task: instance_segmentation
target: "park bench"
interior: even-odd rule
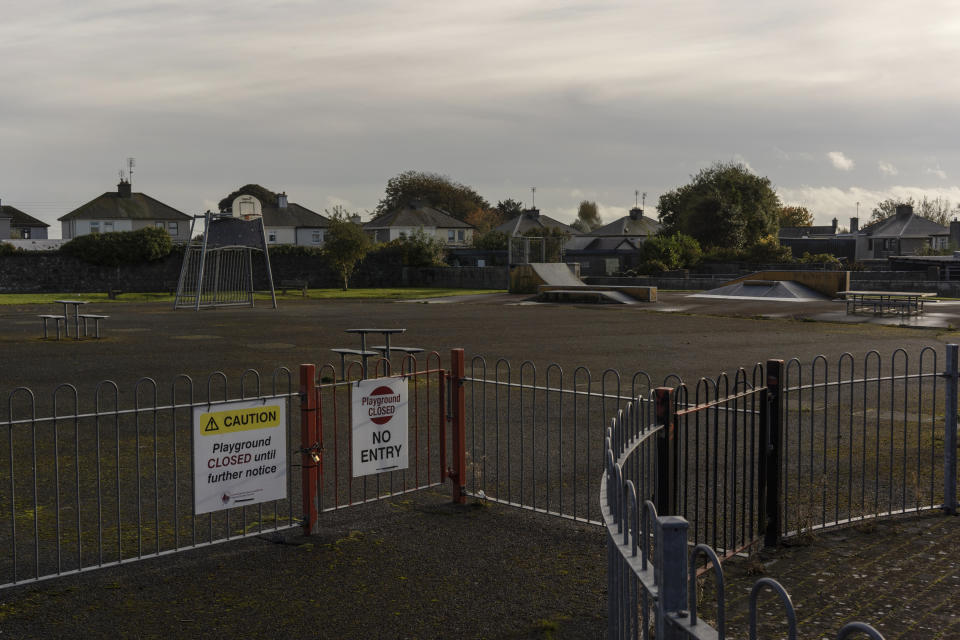
[[[106,315],[90,314],[81,314],[79,316],[83,323],[83,333],[84,337],[89,336],[88,329],[88,321],[93,321],[94,327],[94,337],[98,339],[100,338],[100,321],[110,317]]]
[[[61,315],[46,314],[38,316],[42,318],[43,324],[43,338],[48,340],[48,329],[47,325],[49,320],[55,320],[57,340],[60,340],[60,334],[61,323],[65,323],[65,317]]]
[[[280,280],[280,285],[281,293],[285,296],[287,289],[300,290],[304,298],[307,294],[308,284],[307,280],[293,279]]]

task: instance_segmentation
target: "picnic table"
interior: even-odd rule
[[[914,315],[923,313],[925,299],[935,297],[935,293],[902,292],[890,291],[843,291],[838,294],[846,301],[846,314],[854,314],[862,312],[869,312],[879,315],[890,313],[901,315]]]
[[[69,338],[70,306],[73,310],[75,330],[75,339],[80,340],[80,318],[79,309],[81,305],[88,304],[89,301],[77,300],[55,300],[55,304],[63,304],[64,310],[63,314],[65,335]]]
[[[372,333],[378,333],[384,335],[385,349],[388,358],[391,349],[390,344],[390,339],[391,335],[405,332],[406,328],[356,328],[344,330],[346,333],[359,334],[361,344],[359,350],[344,348],[336,348],[330,349],[341,356],[341,378],[345,378],[345,355],[357,355],[361,357],[363,379],[367,379],[368,369],[367,362],[369,357],[377,355],[377,351],[371,351],[367,350],[366,335]]]

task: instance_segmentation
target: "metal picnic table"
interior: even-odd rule
[[[923,313],[925,299],[935,297],[935,293],[921,292],[871,291],[855,291],[851,290],[837,293],[846,301],[846,314],[855,314],[859,312],[869,312],[881,315],[887,313],[892,313],[900,315],[913,315]]]

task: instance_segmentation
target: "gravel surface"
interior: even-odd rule
[[[319,533],[306,539],[294,532],[238,541],[0,592],[0,637],[245,638],[590,638],[605,636],[606,590],[604,537],[598,528],[502,506],[479,504],[452,506],[444,490],[428,490],[321,516]],[[89,394],[99,380],[110,378],[128,386],[148,375],[166,389],[180,372],[204,381],[211,371],[223,370],[235,381],[247,367],[268,373],[280,365],[295,371],[298,363],[330,361],[330,347],[357,346],[343,329],[367,325],[402,326],[408,330],[396,343],[439,351],[445,362],[452,347],[487,356],[592,368],[645,369],[656,379],[675,372],[691,379],[777,357],[810,359],[817,354],[864,353],[875,348],[885,355],[901,347],[909,352],[958,340],[948,323],[935,330],[821,321],[836,308],[812,305],[693,300],[667,293],[656,306],[531,306],[514,296],[487,296],[445,304],[281,300],[280,311],[263,308],[189,312],[152,304],[105,305],[90,312],[108,314],[102,341],[41,341],[38,314],[50,312],[45,306],[0,307],[0,394],[25,384],[37,391],[41,407],[57,383],[70,382]],[[850,619],[875,620],[881,602],[897,604],[903,592],[918,593],[912,553],[938,558],[957,530],[935,528],[957,519],[932,518],[934,547],[898,544],[908,524],[877,525],[869,538],[892,555],[873,564],[870,582],[839,576],[822,584],[809,578],[843,547],[857,552],[868,548],[849,533],[824,533],[816,545],[782,550],[783,556],[765,557],[762,571],[779,578],[777,567],[806,566],[795,579],[785,572],[783,581],[805,612],[827,611],[824,598],[856,581],[865,585],[863,593],[840,596]],[[894,614],[883,617],[892,637],[948,637],[920,633],[936,626],[957,631],[947,599],[960,593],[955,569],[944,573],[931,563],[927,582],[934,585],[910,609],[933,611],[911,625],[894,625]],[[756,565],[731,578],[730,593],[745,591],[756,577]],[[839,614],[825,626],[835,633]],[[878,605],[873,608],[849,605],[863,601]]]

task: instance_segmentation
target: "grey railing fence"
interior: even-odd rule
[[[597,375],[584,366],[567,371],[557,364],[539,366],[528,360],[516,366],[501,358],[492,364],[478,355],[469,362],[464,381],[465,393],[467,473],[465,488],[471,496],[576,520],[600,523],[596,499],[603,462],[603,425],[636,394],[644,394],[651,388],[650,377],[642,371],[626,377],[610,368]]]
[[[192,410],[231,400],[227,375],[216,372],[198,386],[190,376],[180,375],[163,392],[155,381],[147,377],[124,389],[111,381],[101,382],[87,393],[70,384],[59,385],[48,398],[38,398],[29,388],[20,387],[8,393],[6,419],[0,426],[0,488],[0,569],[0,588],[158,556],[297,526],[292,497],[297,490],[294,474],[288,472],[288,499],[195,516],[193,506]],[[278,369],[264,385],[258,372],[248,369],[236,383],[235,399],[266,398],[287,402],[287,442],[298,442],[290,437],[289,418],[296,410],[297,399],[288,369]]]
[[[866,519],[929,510],[956,513],[958,346],[948,344],[945,371],[940,370],[935,349],[924,349],[912,359],[899,349],[886,360],[872,351],[859,362],[846,353],[832,367],[822,355],[809,363],[772,361],[748,375],[741,370],[728,388],[719,380],[699,384],[692,395],[682,383],[636,400],[613,417],[606,439],[606,466],[600,490],[601,509],[608,536],[609,637],[721,638],[725,635],[723,574],[714,547],[719,542],[722,555],[760,544],[776,544],[782,537]],[[782,601],[786,636],[796,638],[797,620],[787,591],[771,579],[757,581],[750,595],[750,638],[757,638],[757,597],[764,589],[772,589]],[[711,614],[715,628],[697,617],[696,576],[699,570],[713,574],[718,607]],[[852,622],[839,631],[839,639],[861,633],[877,640],[883,636],[867,624]],[[652,402],[657,416],[648,423],[637,418],[648,414]]]

